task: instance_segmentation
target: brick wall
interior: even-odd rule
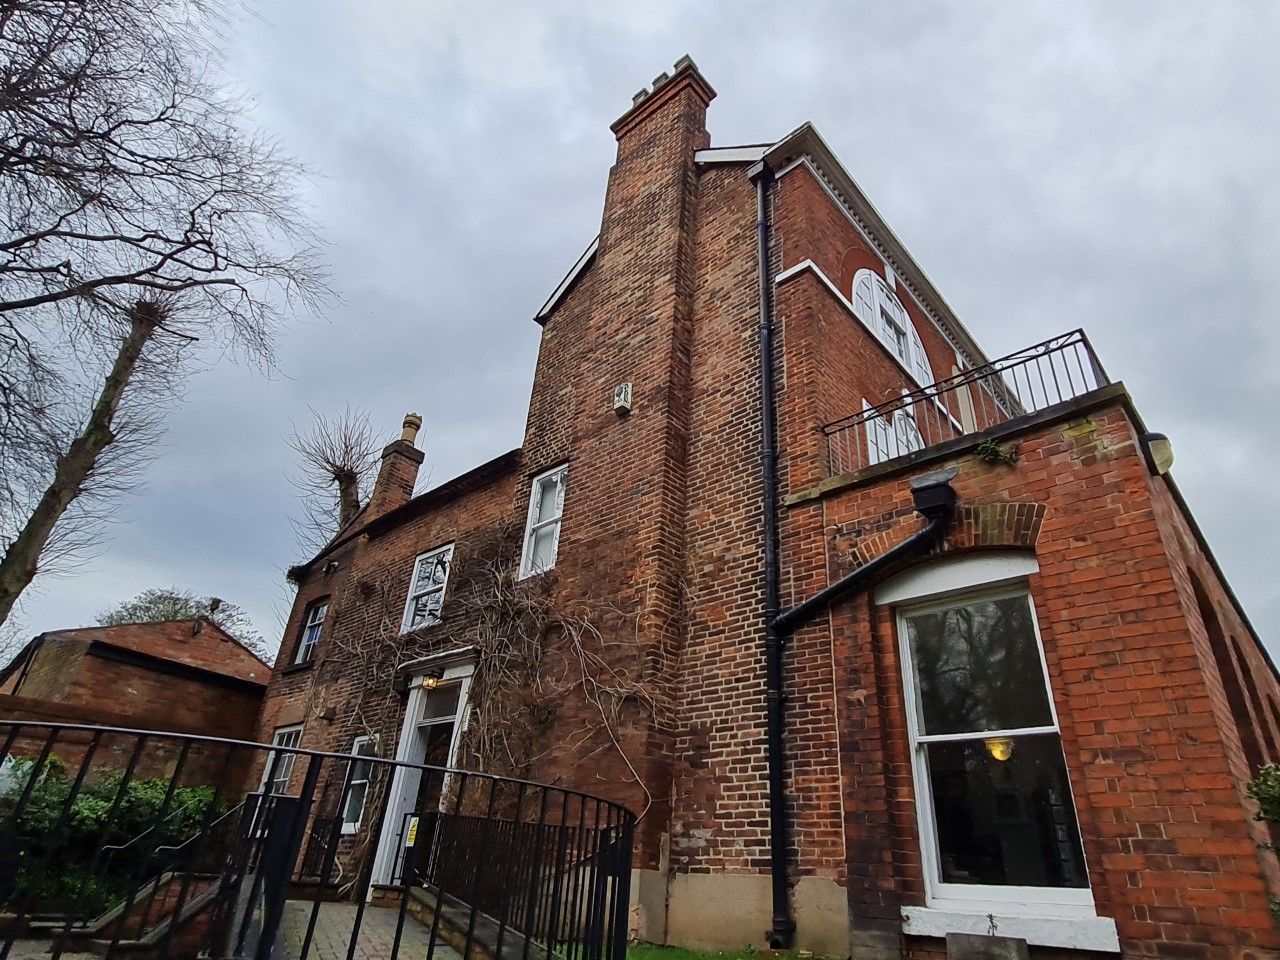
[[[1170,562],[1165,541],[1174,518],[1152,495],[1128,411],[1117,403],[1076,419],[1019,436],[1023,458],[1016,468],[987,465],[968,455],[946,461],[961,471],[953,484],[966,508],[1027,503],[1043,514],[1038,526],[1004,509],[1004,536],[991,536],[992,524],[962,524],[946,541],[949,551],[975,548],[975,531],[1019,547],[1033,534],[1040,571],[1030,579],[1098,913],[1115,918],[1126,955],[1232,957],[1231,947],[1280,948],[1268,903],[1270,856],[1255,849],[1258,837],[1240,794],[1242,757],[1206,654],[1203,628],[1186,615],[1186,564]],[[834,646],[851,912],[856,926],[894,931],[902,906],[922,903],[924,895],[894,614],[865,595],[832,611],[830,631]],[[832,578],[852,566],[849,544],[888,530],[887,540],[899,541],[921,525],[912,514],[905,476],[898,475],[843,491],[821,502],[828,538],[823,550]],[[815,644],[827,627],[810,630]]]
[[[588,281],[575,290],[545,324],[524,446],[529,476],[566,459],[569,465],[565,511],[556,570],[557,602],[601,632],[617,671],[643,684],[648,703],[634,702],[610,736],[597,707],[582,697],[569,698],[560,711],[566,729],[594,729],[594,735],[553,744],[547,768],[560,782],[607,796],[646,813],[641,824],[640,865],[655,865],[668,816],[672,725],[675,707],[675,664],[682,642],[683,574],[692,323],[698,188],[694,151],[708,145],[704,114],[711,95],[694,72],[679,73],[616,125],[618,155],[609,177],[597,257]],[[633,383],[633,412],[621,419],[611,408],[614,385]],[[517,486],[513,510],[523,518],[530,490],[528,475]]]
[[[303,724],[302,748],[346,752],[357,735],[378,735],[381,756],[394,757],[404,705],[403,696],[390,689],[389,678],[385,689],[361,691],[333,652],[335,643],[366,651],[371,659],[389,656],[381,649],[388,637],[399,636],[415,559],[421,553],[458,540],[477,529],[509,515],[513,478],[501,476],[468,496],[443,505],[439,509],[397,525],[381,536],[354,538],[313,565],[298,589],[258,727],[258,740],[268,743],[277,727]],[[417,630],[398,652],[405,660],[456,645],[465,625],[451,619],[446,606],[442,624]],[[301,666],[282,654],[300,638],[307,608],[322,598],[331,604],[311,661]],[[351,712],[358,706],[366,713],[355,723]],[[337,565],[326,573],[326,562],[335,560]]]
[[[263,694],[263,687],[195,675],[181,675],[135,663],[121,662],[96,655],[87,639],[51,637],[39,642],[14,702],[39,703],[76,710],[80,720],[63,722],[93,722],[152,730],[196,733],[233,739],[252,739]]]
[[[60,639],[56,641],[38,641],[27,667],[19,667],[7,685],[6,693],[17,693],[24,697],[57,702],[63,699],[79,668],[81,659],[89,646],[89,641],[82,639]]]

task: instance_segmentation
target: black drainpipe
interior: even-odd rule
[[[927,521],[926,526],[884,553],[859,567],[838,581],[773,620],[774,630],[784,637],[793,633],[816,615],[842,597],[853,592],[900,559],[925,552],[942,538],[955,507],[956,494],[949,484],[958,472],[954,467],[913,478],[910,482],[914,507]]]
[[[773,327],[769,247],[768,190],[774,174],[763,159],[747,171],[757,190],[757,230],[759,294],[758,319],[762,413],[762,479],[767,721],[767,754],[769,787],[772,908],[772,925],[768,939],[772,949],[789,949],[793,942],[796,925],[791,913],[787,871],[788,839],[785,786],[783,648],[787,637],[836,600],[852,592],[894,562],[912,554],[925,552],[942,537],[957,500],[949,484],[957,472],[951,469],[911,480],[914,507],[929,521],[925,528],[784,614],[780,610],[780,564],[777,525],[778,484],[773,355]]]
[[[777,526],[777,474],[776,415],[774,395],[773,340],[769,259],[770,237],[768,211],[768,190],[773,180],[772,169],[762,160],[747,171],[757,190],[757,227],[759,302],[758,307],[759,359],[762,411],[762,485],[765,594],[764,602],[767,706],[767,743],[769,788],[772,900],[772,927],[768,937],[771,949],[790,949],[796,925],[791,915],[787,873],[788,836],[785,803],[785,763],[783,737],[784,705],[782,661],[783,637],[774,626],[780,612],[780,574]]]

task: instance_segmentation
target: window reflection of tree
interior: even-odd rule
[[[1052,723],[1029,607],[1023,596],[961,605],[911,617],[909,623],[926,734],[943,734],[1045,726]]]

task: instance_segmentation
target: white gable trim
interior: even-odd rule
[[[777,172],[774,179],[779,179],[798,168],[805,167],[843,214],[876,257],[880,260],[884,270],[892,272],[907,290],[912,301],[957,353],[974,367],[986,362],[986,358],[975,359],[955,335],[950,332],[934,310],[926,304],[914,285],[907,280],[894,266],[881,244],[874,239],[863,222],[856,217],[842,197],[836,192],[829,179],[817,167],[808,154],[803,154]],[[895,291],[900,293],[895,282]]]
[[[592,262],[598,250],[600,239],[597,235],[537,313],[533,319],[540,321],[546,318],[559,304],[573,284]]]

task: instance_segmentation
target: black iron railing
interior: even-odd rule
[[[1084,331],[1075,330],[913,391],[909,391],[824,426],[832,476],[850,473],[1040,412],[1110,383]]]
[[[496,960],[624,960],[634,817],[620,806],[584,794],[501,777],[386,760],[197,737],[84,726],[0,721],[0,960],[7,960],[16,943],[52,954],[94,952],[107,958],[140,952],[166,960],[234,958],[328,960],[336,941],[345,955],[432,957],[437,951]],[[262,793],[262,784],[288,784],[280,793]],[[351,789],[355,762],[359,762],[359,790]]]

